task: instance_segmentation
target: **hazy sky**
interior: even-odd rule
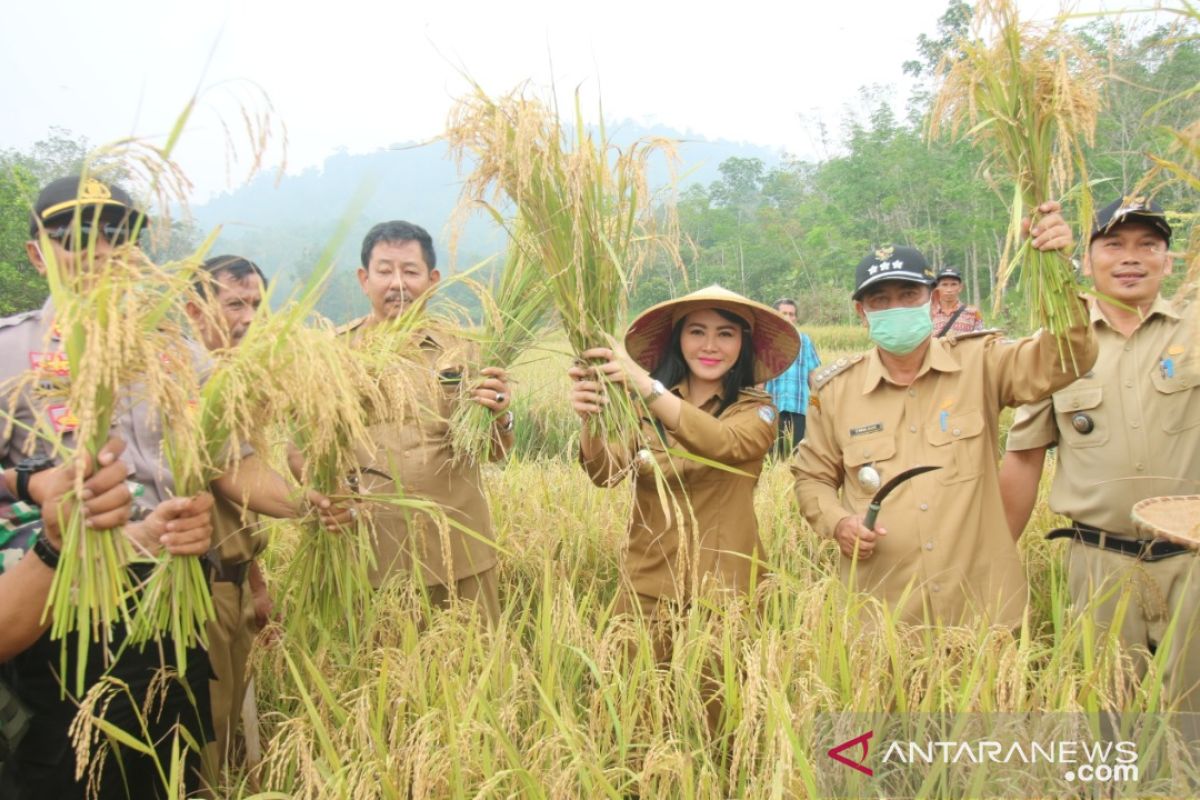
[[[16,3],[6,8],[0,38],[0,147],[25,148],[58,125],[98,143],[129,135],[163,137],[195,88],[206,87],[179,158],[202,197],[227,185],[222,125],[240,126],[239,105],[264,109],[260,88],[287,127],[289,171],[317,164],[341,146],[355,153],[437,135],[454,98],[466,90],[460,67],[496,94],[527,80],[544,92],[553,80],[562,98],[582,84],[586,108],[593,109],[602,93],[606,118],[664,124],[703,136],[753,142],[808,157],[821,154],[813,136],[816,118],[835,125],[846,105],[855,105],[859,86],[877,84],[892,88],[901,101],[909,87],[900,65],[913,56],[918,33],[933,33],[948,0],[862,0],[852,3],[743,0],[719,3],[606,0],[587,4],[533,0],[405,3],[382,0],[337,0],[330,2],[123,0],[105,3],[70,0],[57,3]],[[1058,6],[1048,0],[1022,0],[1028,14],[1050,16]]]

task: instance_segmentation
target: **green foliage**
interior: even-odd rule
[[[928,141],[925,134],[932,96],[924,84],[918,86],[904,119],[897,116],[886,93],[864,88],[856,108],[846,110],[836,154],[819,162],[791,161],[770,170],[758,159],[730,158],[721,165],[719,181],[690,187],[679,196],[679,226],[692,245],[684,251],[685,277],[664,263],[646,270],[635,288],[631,305],[637,310],[694,288],[716,282],[768,303],[783,296],[796,298],[803,325],[853,324],[850,296],[854,266],[871,248],[886,243],[913,244],[936,265],[963,269],[966,285],[963,299],[989,312],[1009,220],[1006,209],[1012,186],[981,172],[982,153],[970,142]],[[1105,74],[1104,103],[1095,141],[1084,153],[1098,203],[1103,204],[1138,182],[1152,166],[1147,153],[1164,152],[1170,129],[1183,130],[1195,117],[1193,104],[1161,102],[1194,86],[1200,70],[1200,43],[1171,28],[1128,23],[1126,17],[1089,22],[1077,31],[1085,46],[1099,58]],[[973,8],[960,0],[951,0],[933,35],[919,36],[914,59],[904,65],[908,74],[927,80],[942,58],[957,60],[953,42],[968,30]],[[1183,242],[1198,208],[1197,197],[1181,186],[1164,187],[1158,197],[1170,214]],[[987,321],[1019,334],[1027,332],[1026,297],[1014,292],[997,315]],[[1082,239],[1087,224],[1076,220],[1077,239]],[[1068,201],[1067,215],[1079,213]]]
[[[79,171],[87,150],[86,142],[59,128],[51,128],[47,138],[34,144],[27,153],[8,149],[0,151],[0,317],[41,306],[50,291],[45,280],[30,264],[26,252],[26,243],[29,239],[30,209],[41,186],[56,178]]]

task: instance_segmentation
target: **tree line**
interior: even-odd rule
[[[682,268],[662,262],[649,265],[633,285],[632,306],[639,309],[684,291],[715,282],[764,301],[786,296],[797,300],[801,318],[812,324],[839,324],[853,319],[848,296],[853,266],[872,248],[888,242],[917,245],[936,266],[957,266],[966,278],[965,299],[990,311],[1008,217],[1009,188],[980,173],[981,156],[970,144],[928,139],[926,129],[940,60],[953,55],[953,43],[968,32],[973,9],[961,0],[951,0],[932,35],[920,36],[904,69],[918,84],[902,114],[894,110],[891,94],[877,87],[865,87],[846,109],[837,132],[815,122],[814,136],[825,156],[815,160],[788,159],[771,168],[760,158],[731,157],[720,164],[720,180],[689,186],[678,195],[677,210],[684,241]],[[1196,116],[1190,104],[1161,102],[1197,85],[1200,74],[1200,44],[1180,37],[1177,29],[1135,16],[1098,18],[1076,30],[1108,74],[1103,90],[1105,109],[1088,154],[1092,190],[1101,204],[1136,184],[1150,165],[1146,154],[1167,149],[1166,127],[1185,128]],[[52,128],[47,138],[26,151],[0,150],[0,315],[37,307],[48,290],[26,261],[23,244],[28,238],[28,210],[40,185],[80,168],[89,146],[84,138]],[[1168,186],[1159,198],[1183,234],[1197,212],[1197,198]],[[357,303],[357,286],[344,269],[321,309],[339,318]],[[201,238],[181,220],[165,256],[185,252]],[[992,323],[1020,328],[1020,297],[1015,297]],[[314,241],[302,248],[301,255],[315,259],[326,243]],[[287,272],[302,277],[313,265],[293,264]]]

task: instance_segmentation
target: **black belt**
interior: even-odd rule
[[[1073,527],[1054,529],[1045,536],[1047,540],[1063,538],[1070,538],[1087,545],[1119,553],[1143,561],[1152,562],[1187,553],[1195,552],[1189,547],[1162,540],[1134,540],[1121,538],[1091,526],[1073,522]]]
[[[246,561],[234,564],[222,562],[212,559],[207,559],[210,581],[215,582],[225,582],[240,585],[245,581],[252,561]]]

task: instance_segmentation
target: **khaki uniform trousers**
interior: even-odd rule
[[[676,599],[662,598],[637,593],[626,587],[621,590],[616,602],[615,615],[638,618],[646,628],[651,640],[655,659],[659,667],[667,667],[671,662],[676,621],[685,608]],[[720,730],[722,716],[725,710],[722,677],[725,671],[723,662],[718,656],[707,661],[702,672],[700,689],[705,708],[707,727],[710,735],[716,735]]]
[[[498,585],[495,566],[477,574],[456,581],[455,593],[460,601],[474,603],[483,619],[491,628],[496,625],[500,617],[500,605],[498,593]],[[431,605],[436,608],[449,609],[453,601],[453,597],[448,585],[435,584],[424,587]]]
[[[1184,554],[1153,562],[1145,562],[1125,555],[1076,542],[1071,544],[1068,556],[1068,581],[1071,597],[1076,609],[1089,615],[1101,631],[1109,630],[1123,596],[1129,596],[1119,632],[1120,643],[1141,652],[1141,658],[1135,659],[1139,677],[1145,676],[1150,652],[1161,646],[1173,619],[1177,617],[1165,663],[1165,698],[1183,712],[1200,713],[1200,557]]]
[[[206,772],[211,783],[219,780],[221,770],[233,761],[235,736],[241,724],[241,713],[247,686],[246,668],[253,643],[258,632],[251,591],[248,581],[243,580],[241,584],[230,582],[213,582],[211,586],[216,618],[208,624],[209,656],[213,673],[210,688],[215,740],[206,747]]]

